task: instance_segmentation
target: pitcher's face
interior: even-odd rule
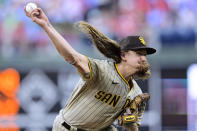
[[[128,65],[129,66],[133,69],[137,70],[136,71],[134,75],[137,78],[143,79],[147,79],[150,75],[150,66],[147,60],[146,55],[146,51],[144,50],[139,50],[137,51],[132,51],[124,52],[124,59]]]

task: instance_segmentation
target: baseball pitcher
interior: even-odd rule
[[[118,43],[105,36],[93,27],[87,23],[82,21],[77,23],[76,26],[83,32],[88,35],[99,51],[107,57],[112,59],[112,61],[106,60],[102,60],[91,58],[81,54],[72,48],[69,44],[54,28],[41,8],[37,8],[30,12],[25,11],[26,15],[29,17],[44,30],[55,46],[60,55],[69,63],[76,68],[81,78],[66,104],[64,108],[60,110],[59,114],[54,121],[53,130],[54,131],[118,131],[112,124],[118,118],[120,124],[127,130],[137,130],[145,108],[145,103],[149,97],[147,94],[143,94],[140,88],[137,84],[134,79],[146,79],[151,75],[149,65],[146,58],[146,55],[155,53],[157,51],[153,48],[147,47],[145,42],[141,36],[129,36],[123,39]]]

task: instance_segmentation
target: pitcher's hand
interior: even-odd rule
[[[26,8],[25,6],[24,9],[26,16],[30,17],[32,20],[33,21],[39,25],[43,28],[50,24],[50,23],[47,16],[46,15],[41,8],[37,8],[31,11],[32,12],[28,12],[27,13]]]

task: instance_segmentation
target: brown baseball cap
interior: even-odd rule
[[[144,49],[147,51],[147,55],[152,54],[154,54],[156,51],[156,49],[149,47],[146,46],[146,42],[144,41],[143,37],[139,36],[127,36],[127,37],[122,39],[119,44],[120,44],[121,50],[124,51],[132,50],[135,51],[139,50]]]

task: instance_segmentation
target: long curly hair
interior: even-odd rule
[[[119,44],[115,41],[109,38],[100,32],[95,28],[86,22],[82,21],[78,21],[80,22],[75,23],[75,25],[77,28],[78,29],[90,37],[90,38],[94,44],[101,53],[108,58],[112,58],[116,63],[120,63],[121,61],[121,48]]]

